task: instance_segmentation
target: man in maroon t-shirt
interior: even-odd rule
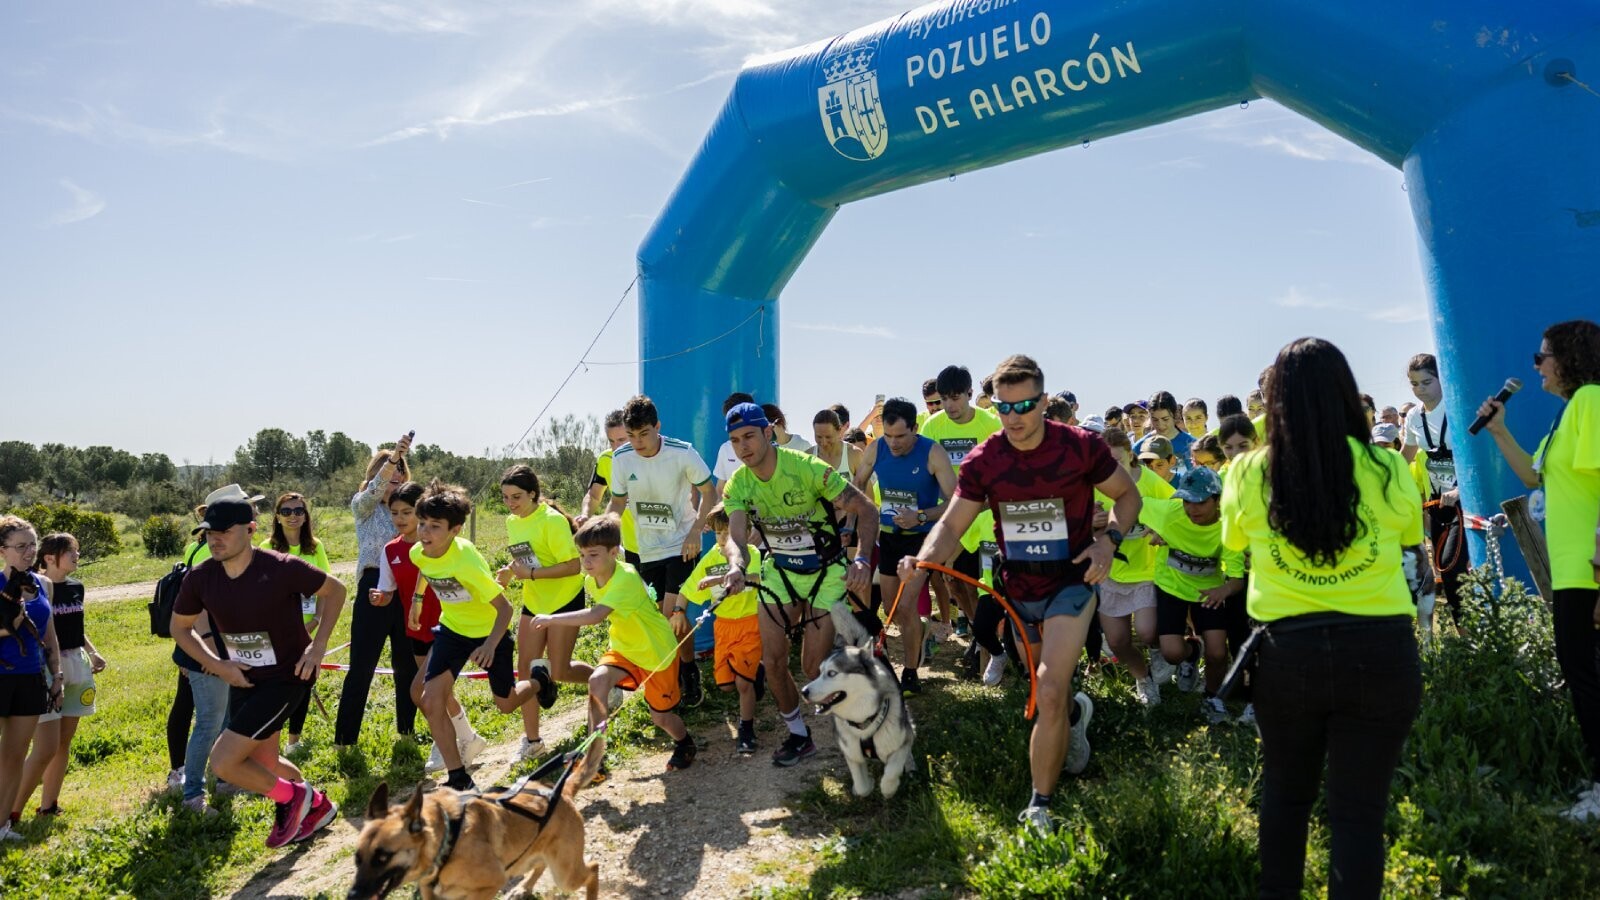
[[[303,699],[320,664],[347,593],[342,583],[299,558],[253,546],[256,510],[241,489],[231,485],[207,498],[205,519],[194,531],[203,532],[212,556],[185,576],[174,604],[171,631],[178,645],[208,672],[230,684],[229,723],[211,751],[211,764],[220,779],[275,800],[278,810],[266,843],[271,848],[307,838],[331,822],[338,810],[326,794],[307,785],[297,767],[280,755],[279,738],[283,722]],[[300,596],[313,594],[320,598],[323,612],[315,638],[305,632]],[[229,658],[220,658],[193,628],[204,611]]]
[[[901,560],[900,573],[908,593],[918,591],[927,571],[915,568],[917,562],[947,560],[967,528],[986,505],[994,512],[1003,562],[998,569],[1002,589],[1022,618],[1038,669],[1037,717],[1030,744],[1033,796],[1018,820],[1042,831],[1052,830],[1048,807],[1064,762],[1069,773],[1079,774],[1091,755],[1086,731],[1094,709],[1086,694],[1072,695],[1072,676],[1095,612],[1093,585],[1106,578],[1124,527],[1136,524],[1141,503],[1133,481],[1117,464],[1099,436],[1081,428],[1045,421],[1046,397],[1042,372],[1031,358],[1017,354],[1002,362],[994,374],[995,395],[992,409],[1001,416],[1003,430],[988,438],[964,458],[953,501],[923,544],[917,557]],[[1096,489],[1114,502],[1106,530],[1098,535],[1093,527]]]

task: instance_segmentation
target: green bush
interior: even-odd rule
[[[180,553],[185,542],[185,537],[182,523],[173,516],[151,515],[144,522],[140,531],[146,556],[157,558],[165,558],[175,556]]]
[[[74,504],[45,504],[39,503],[10,510],[14,514],[20,516],[30,522],[42,536],[55,532],[69,533],[77,539],[82,557],[87,561],[113,555],[121,551],[122,543],[117,531],[114,517],[107,513],[91,511]]]

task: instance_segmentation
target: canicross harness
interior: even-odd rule
[[[528,847],[507,865],[508,870],[529,853],[547,825],[560,800],[564,786],[582,757],[582,753],[576,751],[566,756],[554,756],[537,769],[524,776],[509,788],[495,788],[485,795],[475,790],[458,792],[456,813],[446,818],[446,832],[436,852],[430,870],[419,882],[431,889],[436,885],[457,844],[465,819],[468,802],[479,799],[487,800],[537,823],[538,829]],[[547,800],[545,811],[536,814],[512,802],[515,798],[527,792],[528,782],[544,777],[565,762],[565,767],[551,788],[532,791]]]
[[[820,577],[830,567],[838,564],[845,555],[844,535],[851,532],[840,529],[828,504],[819,498],[815,501],[823,507],[824,522],[806,521],[820,561],[816,569],[795,572],[804,575],[817,575],[803,601],[808,609],[819,593],[824,579]],[[785,609],[786,601],[766,584],[756,584],[758,592],[772,601],[760,603],[770,617],[782,627],[792,641],[801,641],[805,625],[827,618],[827,613],[815,614],[808,617],[802,612],[798,621],[793,621]],[[790,579],[788,569],[774,560],[773,566],[778,572],[789,602],[799,603],[803,600]],[[752,512],[750,518],[764,544],[771,546],[759,515]]]

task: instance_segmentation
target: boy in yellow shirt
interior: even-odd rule
[[[412,610],[419,610],[423,604],[422,591],[430,586],[440,603],[440,617],[425,668],[422,709],[434,736],[448,736],[456,733],[447,709],[459,673],[469,660],[486,671],[496,708],[508,714],[539,694],[540,684],[517,679],[512,656],[512,642],[506,638],[513,608],[478,549],[458,535],[471,511],[471,502],[462,488],[433,483],[416,505],[418,542],[408,552],[419,573]],[[446,785],[459,791],[476,788],[462,761],[456,740],[435,740],[448,773]],[[541,685],[549,676],[540,670]]]
[[[534,628],[595,625],[610,619],[610,646],[597,663],[589,680],[589,726],[591,731],[609,716],[606,699],[613,688],[631,691],[642,690],[653,722],[675,740],[675,748],[667,766],[669,770],[681,770],[693,765],[698,748],[675,710],[681,699],[678,675],[677,643],[672,627],[635,567],[619,560],[621,548],[621,528],[618,516],[606,514],[587,520],[574,537],[584,575],[583,587],[591,605],[585,610],[534,616],[531,622]]]
[[[714,660],[714,675],[718,687],[725,692],[738,690],[740,716],[736,745],[738,755],[752,755],[757,748],[753,719],[763,686],[762,645],[757,614],[758,594],[753,584],[759,581],[761,558],[753,546],[746,546],[746,583],[752,586],[736,595],[724,597],[716,608]],[[720,503],[711,510],[709,521],[716,534],[716,542],[703,555],[683,585],[680,594],[686,601],[708,605],[713,599],[713,589],[728,572],[729,564],[722,550],[728,538],[730,519]]]

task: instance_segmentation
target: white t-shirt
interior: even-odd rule
[[[643,457],[630,444],[618,448],[613,455],[610,489],[614,497],[625,498],[634,517],[640,558],[645,563],[681,554],[683,541],[689,536],[696,520],[692,499],[694,487],[704,484],[712,475],[705,462],[689,443],[663,436],[660,449],[653,457]]]
[[[1426,412],[1426,429],[1423,423],[1424,407],[1420,404],[1409,410],[1404,423],[1404,444],[1424,450],[1431,446],[1437,448],[1441,443],[1441,437],[1446,421],[1445,410],[1442,403],[1436,409]]]
[[[784,448],[793,450],[804,453],[814,453],[815,447],[801,437],[796,433],[790,432],[789,439],[786,443],[776,445]]]
[[[734,451],[731,441],[725,441],[718,451],[713,473],[717,481],[722,484],[726,484],[734,472],[743,465]]]

